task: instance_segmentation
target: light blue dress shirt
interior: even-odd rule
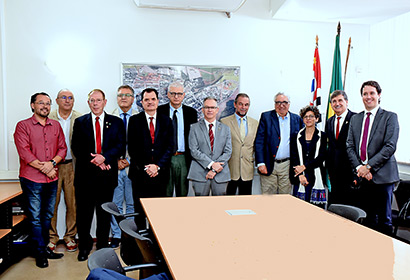
[[[280,142],[276,155],[275,160],[279,160],[290,157],[290,115],[288,112],[287,114],[283,119],[278,115],[279,124],[280,130]]]
[[[178,124],[177,139],[178,143],[177,152],[185,152],[185,148],[184,129],[184,121],[183,117],[182,106],[181,106],[177,109],[173,108],[170,104],[171,111],[170,109],[170,117],[172,121],[173,115],[175,110],[177,111],[176,115],[177,115]]]
[[[247,116],[244,116],[243,119],[245,127],[245,137],[248,133],[248,129]],[[235,113],[236,118],[238,123],[238,127],[240,128],[241,118],[240,116]]]

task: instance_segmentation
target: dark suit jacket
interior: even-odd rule
[[[371,172],[373,176],[372,181],[376,184],[386,184],[398,182],[399,180],[398,168],[396,160],[394,156],[399,135],[399,126],[397,114],[379,108],[375,116],[369,137],[367,150],[368,156],[368,163],[371,167]],[[355,168],[362,164],[360,157],[360,140],[364,115],[364,111],[353,116],[350,123],[347,142],[347,151],[352,167]]]
[[[95,143],[91,112],[90,113],[77,118],[74,123],[71,148],[73,153],[76,158],[75,171],[75,176],[74,185],[77,186],[89,184],[97,176],[104,177],[106,184],[114,189],[117,185],[118,177],[118,164],[117,162],[120,157],[125,155],[125,128],[122,120],[115,116],[105,113],[103,128],[103,133],[102,154],[105,158],[105,164],[109,164],[111,166],[111,170],[102,170],[90,162],[93,158],[90,153],[95,153]]]
[[[185,152],[185,158],[188,170],[189,170],[190,165],[192,160],[192,157],[190,152],[189,141],[189,133],[191,124],[196,123],[198,120],[198,116],[197,112],[194,108],[184,105],[182,105],[182,109],[184,122],[184,130]],[[163,114],[169,117],[170,115],[170,106],[172,106],[168,103],[162,105],[158,107],[157,113],[159,114]]]
[[[321,173],[323,182],[323,185],[326,185],[325,177],[325,170],[323,166],[323,163],[326,157],[327,142],[327,138],[325,133],[320,131],[316,128],[315,132],[308,148],[306,141],[305,134],[305,130],[302,131],[299,139],[297,139],[297,133],[291,135],[290,146],[291,155],[290,156],[291,165],[290,172],[290,179],[293,184],[299,184],[299,177],[295,177],[293,166],[301,165],[298,151],[297,140],[301,145],[302,150],[303,164],[305,165],[306,169],[304,173],[309,183],[309,185],[313,186],[316,179],[314,173],[314,168],[320,168]],[[321,133],[320,141],[320,145],[319,152],[317,157],[315,157],[316,149],[317,142],[319,141],[319,133]]]
[[[146,184],[165,184],[169,177],[169,167],[174,145],[173,136],[173,131],[171,119],[168,116],[157,113],[157,117],[155,131],[155,139],[153,144],[152,142],[145,114],[145,111],[138,114],[131,116],[129,120],[128,131],[128,150],[131,161],[129,172],[129,177],[134,183],[141,183],[142,188],[137,190],[134,188],[138,197],[140,191],[146,191]],[[145,165],[149,164],[155,164],[159,166],[160,170],[157,177],[152,178],[149,177],[144,170]],[[155,190],[146,196],[161,196],[166,194],[161,192],[165,190],[165,185],[163,185],[164,190]]]
[[[262,113],[259,124],[255,140],[255,148],[256,166],[260,163],[265,163],[267,170],[267,175],[271,174],[274,168],[274,162],[279,145],[280,141],[280,133],[279,122],[277,114],[275,110]],[[290,116],[290,133],[291,135],[298,132],[304,125],[301,117],[293,113],[289,112]]]
[[[340,131],[338,139],[336,141],[335,132],[335,122],[336,114],[327,120],[325,130],[326,134],[328,138],[328,150],[326,162],[326,167],[328,171],[330,178],[332,184],[344,185],[349,186],[353,181],[353,168],[352,168],[347,154],[346,147],[346,143],[351,116],[357,114],[348,110],[346,117],[343,123],[338,125],[342,125]]]

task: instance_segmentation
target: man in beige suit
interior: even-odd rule
[[[234,104],[235,113],[232,115],[222,119],[221,122],[229,126],[231,131],[232,151],[232,155],[228,163],[232,180],[228,183],[227,190],[227,195],[235,195],[239,188],[239,195],[252,195],[252,182],[254,174],[254,142],[258,125],[258,121],[252,118],[247,116],[250,104],[250,99],[248,95],[244,93],[240,93],[236,96]]]
[[[56,226],[57,222],[57,212],[62,189],[64,192],[64,196],[66,207],[66,231],[63,239],[66,243],[67,251],[75,251],[77,248],[75,237],[77,232],[76,225],[76,207],[74,185],[74,176],[73,159],[71,151],[71,142],[74,120],[81,115],[78,111],[73,110],[74,102],[74,97],[72,92],[67,89],[63,89],[58,92],[56,100],[58,107],[58,109],[51,112],[49,118],[59,121],[64,133],[67,147],[67,154],[65,160],[58,165],[59,174],[56,200],[53,217],[51,221],[50,234],[50,240],[48,246],[53,252],[59,239]]]

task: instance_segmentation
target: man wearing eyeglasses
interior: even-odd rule
[[[57,164],[64,160],[67,150],[66,142],[63,131],[60,125],[57,121],[47,118],[50,112],[51,100],[47,93],[42,92],[31,95],[31,109],[33,113],[32,117],[17,123],[14,135],[15,144],[19,155],[20,163],[20,169],[19,176],[20,182],[27,208],[27,213],[31,227],[31,231],[32,244],[36,259],[36,265],[41,268],[48,267],[48,259],[57,259],[63,257],[63,254],[58,254],[47,248],[47,243],[49,239],[49,231],[55,205],[58,180],[58,173]]]
[[[67,154],[64,161],[60,162],[58,166],[59,172],[58,186],[57,191],[55,208],[53,217],[51,221],[50,234],[50,240],[48,246],[50,250],[54,251],[59,240],[59,236],[57,230],[57,213],[61,195],[62,189],[64,193],[64,199],[66,207],[66,215],[65,219],[66,223],[66,230],[63,239],[66,245],[67,251],[71,252],[76,250],[77,246],[75,238],[77,232],[76,225],[76,207],[74,183],[74,178],[73,157],[71,151],[71,142],[74,120],[82,115],[73,109],[74,103],[74,95],[69,89],[61,89],[57,95],[56,101],[58,108],[50,113],[49,118],[56,120],[59,122],[63,130],[67,147]]]
[[[123,214],[123,204],[125,201],[125,214],[134,213],[134,204],[132,190],[132,183],[128,176],[129,166],[130,162],[127,147],[126,149],[126,155],[118,160],[118,167],[119,171],[118,176],[118,184],[114,191],[113,201],[116,205],[119,211]],[[117,100],[118,108],[115,109],[112,114],[121,118],[125,126],[126,132],[128,127],[129,119],[131,116],[137,114],[138,112],[132,108],[134,101],[134,89],[128,85],[121,85],[117,91]],[[114,217],[111,218],[111,231],[112,235],[110,247],[113,248],[118,248],[121,240],[121,231]]]
[[[187,177],[192,181],[192,185],[196,196],[208,196],[211,190],[213,196],[226,195],[227,185],[231,178],[228,163],[232,153],[231,134],[228,126],[216,120],[219,109],[217,101],[214,97],[205,97],[203,104],[203,109],[204,119],[192,125],[189,136],[189,144],[193,160]]]
[[[197,111],[191,107],[182,104],[185,97],[184,86],[179,82],[174,82],[168,86],[167,95],[170,102],[158,107],[158,113],[166,115],[170,117],[172,121],[174,130],[174,144],[173,155],[171,159],[170,176],[167,186],[166,194],[168,197],[172,197],[175,189],[176,197],[187,196],[189,182],[187,178],[188,170],[191,164],[192,159],[190,151],[188,138],[191,124],[198,122],[197,121]]]
[[[108,246],[108,240],[110,229],[110,225],[111,215],[105,212],[100,206],[107,201],[112,201],[114,190],[118,182],[118,160],[125,155],[125,142],[126,134],[124,125],[122,120],[115,116],[105,113],[104,109],[107,103],[104,92],[99,89],[94,89],[88,95],[88,102],[91,112],[76,119],[74,124],[71,149],[76,159],[75,168],[75,176],[74,181],[77,206],[77,228],[79,240],[79,248],[78,261],[86,261],[93,246],[93,240],[90,234],[91,226],[95,209],[97,221],[96,233],[97,241],[96,248],[100,249]]]
[[[279,93],[274,96],[275,104],[275,109],[262,113],[259,124],[255,140],[255,152],[257,168],[261,178],[261,189],[263,194],[291,194],[291,185],[289,177],[290,165],[290,135],[299,131],[303,126],[303,122],[300,116],[293,113],[289,112],[290,102],[288,97],[283,93]]]

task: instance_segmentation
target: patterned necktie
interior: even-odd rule
[[[370,118],[371,113],[369,111],[367,114],[367,118],[366,118],[364,127],[362,141],[360,151],[360,157],[363,162],[364,160],[365,162],[367,154],[366,156],[368,134],[369,130]]]
[[[155,131],[153,121],[154,117],[150,117],[150,123],[149,127],[151,139],[152,139],[152,144],[154,143],[155,137]]]
[[[174,130],[174,153],[178,151],[178,123],[177,114],[177,110],[174,110],[172,121]]]
[[[338,139],[339,135],[339,129],[340,131],[339,126],[341,124],[339,124],[341,117],[337,117],[337,121],[336,132],[336,141]]]
[[[96,117],[95,129],[96,131],[96,152],[97,154],[101,154],[101,130],[99,121],[99,117]]]
[[[212,130],[213,124],[209,124],[209,135],[211,147],[211,151],[213,151],[214,143],[214,135]]]
[[[244,141],[246,134],[244,119],[244,118],[241,117],[240,120],[240,132],[241,140]]]

